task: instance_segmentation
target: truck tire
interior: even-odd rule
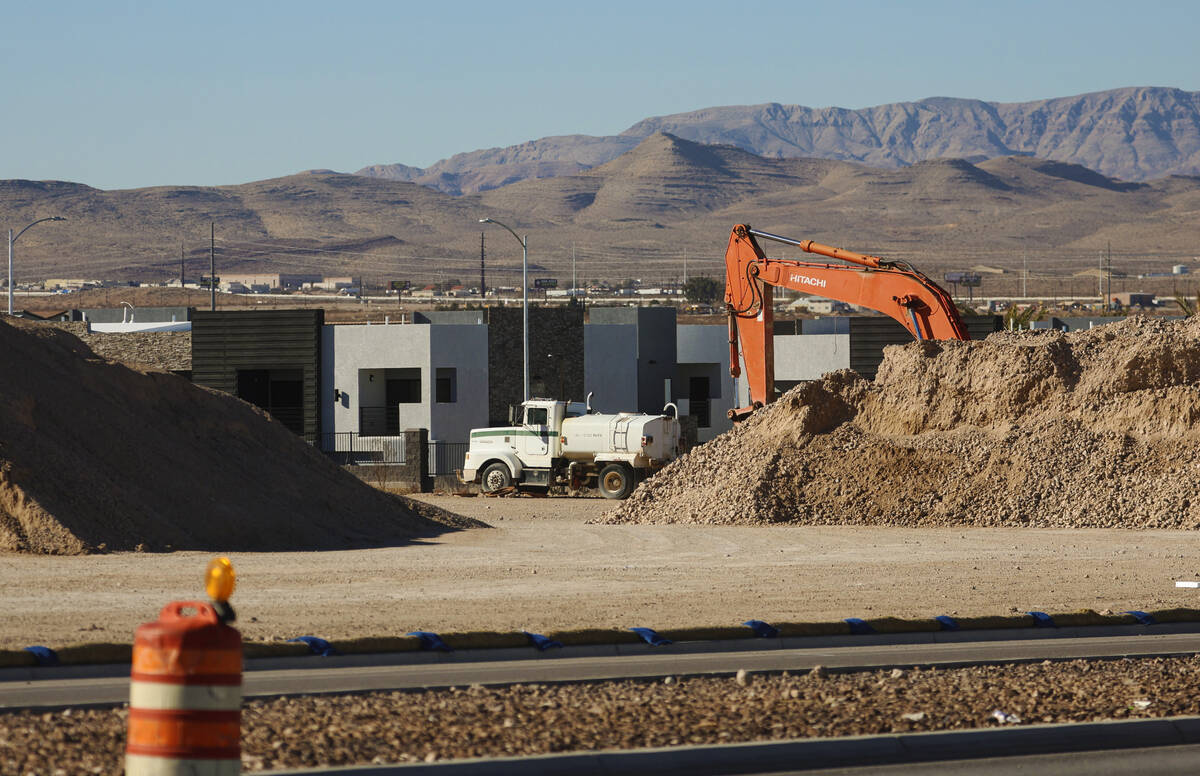
[[[632,469],[627,465],[620,463],[611,463],[603,468],[599,476],[599,489],[605,498],[621,500],[627,498],[634,488],[634,477]]]
[[[495,492],[510,487],[512,483],[512,478],[507,465],[499,461],[495,461],[484,468],[481,477],[481,489],[487,493]]]

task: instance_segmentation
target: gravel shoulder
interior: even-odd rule
[[[230,554],[240,577],[234,599],[243,636],[249,640],[272,640],[312,634],[328,638],[402,634],[417,629],[440,631],[653,627],[660,628],[736,624],[750,618],[784,621],[829,621],[849,617],[908,617],[1004,615],[1019,611],[1123,610],[1197,606],[1198,592],[1174,588],[1174,580],[1200,576],[1200,545],[1193,532],[1162,530],[956,528],[952,529],[843,526],[594,525],[615,505],[600,499],[470,498],[426,495],[420,500],[494,526],[453,532],[391,548],[348,551]],[[102,642],[130,643],[136,625],[154,618],[167,601],[200,598],[208,553],[176,552],[65,556],[0,554],[0,591],[5,611],[0,621],[0,648]]]

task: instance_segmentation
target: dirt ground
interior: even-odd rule
[[[1091,529],[935,529],[847,526],[588,525],[615,505],[602,499],[472,498],[423,495],[422,500],[486,522],[494,528],[463,530],[396,548],[310,553],[232,553],[239,578],[234,598],[244,638],[269,641],[308,634],[331,638],[400,634],[417,629],[437,631],[652,627],[657,628],[736,624],[750,618],[781,621],[825,621],[856,617],[1010,614],[1015,611],[1128,610],[1200,605],[1200,591],[1174,588],[1174,580],[1200,578],[1200,538],[1194,532]],[[207,553],[179,552],[64,556],[0,554],[0,648],[94,642],[129,643],[136,625],[154,618],[167,601],[201,597]]]

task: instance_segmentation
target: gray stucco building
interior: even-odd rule
[[[322,331],[322,426],[328,434],[356,433],[361,437],[397,437],[407,429],[428,428],[430,441],[462,442],[468,439],[470,429],[488,425],[488,335],[487,326],[443,324],[405,325],[327,325]]]

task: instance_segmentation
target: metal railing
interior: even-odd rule
[[[407,465],[408,457],[404,436],[380,436],[355,432],[337,432],[304,435],[305,441],[314,446],[339,465]],[[463,466],[466,453],[469,447],[469,442],[432,441],[427,445],[429,476],[452,475]]]
[[[404,436],[383,436],[353,432],[335,432],[320,434],[305,434],[305,441],[314,446],[340,465],[404,465],[407,461],[407,454]]]
[[[463,468],[465,455],[469,447],[469,442],[454,442],[434,441],[429,443],[429,474],[433,476],[454,474],[455,470]]]

